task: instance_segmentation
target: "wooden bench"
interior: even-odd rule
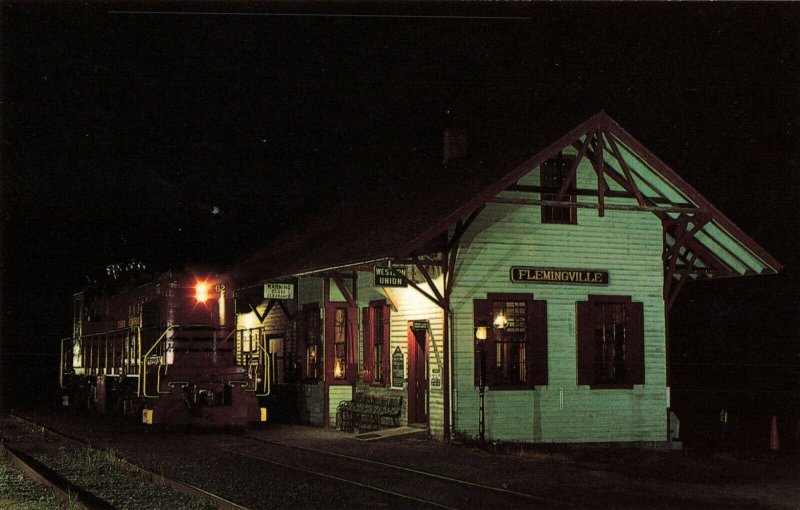
[[[351,432],[356,428],[361,432],[368,430],[378,430],[384,425],[397,427],[402,409],[402,397],[383,397],[375,395],[369,395],[357,392],[352,400],[341,401],[337,407],[336,426],[341,430]]]

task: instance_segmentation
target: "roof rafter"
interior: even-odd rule
[[[561,187],[558,193],[556,200],[560,201],[564,199],[571,183],[575,183],[575,187],[577,188],[577,182],[576,180],[577,170],[581,161],[585,155],[594,135],[588,132],[585,135],[585,141],[578,150],[578,154],[573,161]]]
[[[629,166],[621,154],[617,146],[612,137],[606,134],[614,158],[618,161],[627,181],[631,187],[631,191],[636,198],[639,205],[648,205],[648,201],[642,194],[632,176]]]

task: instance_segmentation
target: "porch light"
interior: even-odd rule
[[[335,362],[334,367],[334,378],[335,378],[339,379],[343,377],[343,368],[340,360],[338,358]]]
[[[475,337],[477,341],[478,339],[478,342],[482,342],[486,340],[487,338],[487,327],[482,325],[477,327],[476,326]]]
[[[493,324],[494,328],[499,329],[503,329],[508,325],[508,321],[502,311],[499,311],[497,315],[494,319]]]

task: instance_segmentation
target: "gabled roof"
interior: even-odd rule
[[[486,150],[444,168],[439,161],[422,157],[390,164],[383,178],[372,179],[332,210],[304,228],[284,235],[238,265],[239,280],[249,282],[297,275],[395,258],[402,258],[417,253],[451,227],[510,188],[516,187],[519,180],[542,163],[568,148],[589,159],[606,185],[595,191],[593,201],[577,205],[600,209],[626,208],[650,212],[659,216],[665,226],[665,265],[669,280],[777,273],[782,265],[742,231],[684,180],[602,111],[570,129],[563,117],[542,124],[531,140],[515,141],[504,150]],[[532,199],[524,203],[541,204],[542,200]],[[628,205],[619,205],[620,198],[627,199]],[[606,203],[606,195],[615,199]]]

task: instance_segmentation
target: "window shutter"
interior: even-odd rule
[[[363,346],[363,355],[365,371],[364,372],[364,380],[368,383],[374,381],[373,364],[373,352],[372,331],[370,317],[370,307],[362,307],[362,324]]]
[[[308,322],[307,313],[304,309],[300,314],[298,325],[298,334],[300,341],[298,342],[299,348],[298,358],[300,366],[299,376],[301,380],[309,377],[307,359],[308,332]]]
[[[534,300],[529,308],[527,329],[528,329],[526,352],[528,362],[528,386],[541,385],[546,385],[548,381],[547,346],[547,327],[546,308],[547,302]]]
[[[384,383],[390,383],[390,364],[391,342],[391,325],[390,314],[391,310],[388,305],[383,305],[383,338],[382,357],[381,364]]]
[[[644,384],[645,380],[644,365],[644,334],[643,311],[643,303],[639,302],[633,302],[628,305],[628,318],[626,342],[626,361],[627,367],[626,382],[630,384]]]
[[[491,311],[491,302],[488,300],[473,300],[474,324],[474,328],[477,328],[479,324],[483,323],[487,328],[487,339],[485,343],[486,355],[487,386],[490,384],[488,379],[493,371],[492,366],[489,362],[490,355],[494,347],[492,340]],[[473,328],[474,368],[474,385],[478,387],[479,381],[479,376],[480,366],[476,340],[474,337],[474,330]],[[495,357],[492,353],[492,359]]]
[[[596,357],[593,319],[592,314],[592,307],[590,302],[577,302],[577,379],[579,385],[592,385],[595,381]]]

